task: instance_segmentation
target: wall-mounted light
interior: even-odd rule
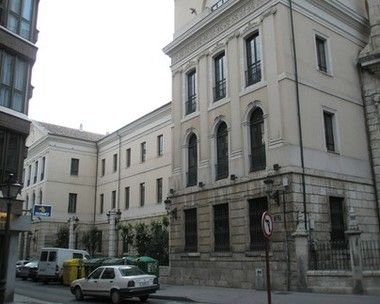
[[[204,187],[205,184],[201,181],[198,183],[198,185],[200,188]]]
[[[174,218],[175,219],[177,219],[177,208],[172,208],[172,204],[171,200],[167,198],[164,202],[166,211],[167,211],[167,215],[168,215]]]
[[[230,180],[235,181],[237,178],[238,177],[234,174],[231,174],[230,176]]]
[[[175,190],[172,188],[170,188],[169,192],[172,196],[174,194]]]
[[[273,167],[274,172],[275,171],[279,171],[281,167],[279,164],[274,164]]]

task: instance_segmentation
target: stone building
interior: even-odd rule
[[[25,153],[25,141],[29,131],[28,106],[33,90],[31,83],[32,68],[36,59],[37,48],[35,44],[38,36],[36,25],[39,0],[25,0],[21,1],[0,1],[0,148],[0,184],[6,183],[10,173],[14,175],[14,181],[22,181],[22,164]],[[10,223],[10,253],[17,252],[18,232],[29,230],[30,218],[22,215],[22,202],[18,201],[12,203]],[[5,302],[13,301],[15,273],[13,267],[8,267],[6,281],[0,282],[0,289],[5,289]],[[5,241],[5,228],[7,201],[0,199],[0,248],[4,249]],[[0,265],[0,273],[3,273],[4,264],[13,266],[16,262],[17,255],[13,254],[7,256],[5,250],[0,250]]]
[[[270,244],[273,286],[277,290],[313,288],[319,281],[338,282],[340,290],[350,291],[355,287],[348,273],[339,278],[330,273],[308,272],[308,256],[316,252],[320,245],[327,244],[331,252],[348,250],[349,220],[358,223],[362,240],[379,240],[379,228],[378,207],[369,153],[360,77],[357,66],[358,56],[368,42],[369,29],[365,1],[263,0],[175,0],[175,30],[173,41],[163,49],[172,61],[172,176],[170,182],[171,219],[170,232],[170,278],[175,282],[209,285],[251,288],[262,288],[265,240],[261,232],[261,215],[266,209],[273,215],[275,228]],[[372,27],[372,41],[362,59],[363,73],[369,78],[368,95],[369,112],[375,110],[369,105],[377,99],[373,94],[378,88],[378,79],[369,71],[377,50],[378,23]],[[374,12],[378,12],[378,1],[370,1]],[[378,156],[377,145],[373,143],[373,153]],[[370,17],[374,22],[378,22],[378,17]],[[362,276],[364,288],[368,287]],[[327,287],[333,290],[334,283]]]
[[[128,253],[131,247],[123,241],[115,223],[123,224],[141,221],[148,223],[161,217],[166,214],[163,202],[168,191],[168,178],[171,172],[171,109],[169,103],[106,136],[41,122],[33,121],[27,144],[28,156],[24,163],[25,176],[23,194],[25,202],[24,208],[29,209],[36,205],[45,205],[52,206],[52,217],[34,217],[31,233],[25,233],[20,244],[20,258],[38,255],[41,248],[55,245],[58,231],[62,227],[69,227],[69,248],[85,248],[81,237],[95,224],[99,231],[100,244],[97,249],[97,254],[114,256]]]

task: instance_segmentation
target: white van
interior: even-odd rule
[[[66,260],[75,258],[82,259],[90,259],[90,256],[87,251],[83,250],[72,249],[62,248],[56,248],[53,247],[49,248],[42,248],[39,261],[38,268],[38,274],[37,276],[38,280],[47,281],[51,280],[62,281],[63,273],[63,262]]]

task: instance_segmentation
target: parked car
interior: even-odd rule
[[[151,293],[155,293],[159,288],[158,278],[154,275],[150,275],[146,274],[136,266],[128,265],[119,265],[117,266],[101,266],[96,269],[86,278],[79,279],[72,282],[71,287],[71,291],[75,296],[76,300],[83,300],[84,296],[93,296],[110,297],[113,304],[118,304],[124,298],[138,297],[142,302],[146,301]]]
[[[26,264],[30,262],[29,260],[18,260],[16,263],[16,277],[20,277],[19,276],[20,267],[25,265]]]
[[[38,261],[32,261],[20,267],[19,276],[21,278],[24,280],[28,279],[29,278],[33,280],[33,281],[37,281],[38,267]]]
[[[66,260],[75,258],[76,259],[90,259],[90,256],[87,251],[83,250],[74,249],[60,248],[48,247],[50,248],[42,248],[39,261],[38,274],[38,279],[45,282],[50,281],[62,281],[63,275],[63,262]]]

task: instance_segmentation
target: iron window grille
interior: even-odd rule
[[[226,83],[224,69],[224,62],[225,54],[226,53],[222,52],[214,58],[215,85],[214,90],[214,101],[220,100],[226,96]]]
[[[262,231],[261,222],[261,218],[263,213],[268,210],[268,205],[266,196],[261,198],[258,198],[249,200],[249,222],[250,228],[250,249],[253,251],[265,250],[266,242],[265,238]]]
[[[344,219],[343,198],[337,197],[329,197],[330,213],[330,220],[331,228],[330,239],[332,243],[333,249],[337,249],[342,247],[347,249],[347,244],[346,240],[345,231],[346,229]]]
[[[197,137],[193,133],[190,137],[189,141],[188,152],[188,163],[187,182],[187,186],[195,186],[197,183],[197,166],[198,168],[197,161]]]
[[[227,178],[229,169],[228,166],[228,135],[227,126],[224,122],[219,125],[219,126],[217,130],[217,155],[216,176],[216,180]]]
[[[77,198],[77,194],[75,193],[69,193],[69,198],[68,209],[68,213],[76,213]]]
[[[214,210],[214,243],[216,252],[225,251],[230,251],[229,223],[229,215],[228,204],[222,204],[213,206]]]
[[[215,87],[213,88],[214,92],[214,102],[224,98],[226,97],[226,79],[221,79],[223,80],[217,81],[215,83]]]
[[[258,109],[254,110],[251,116],[250,121],[250,135],[251,145],[250,166],[251,172],[254,171],[264,170],[266,167],[266,154],[264,138],[264,122],[262,110],[258,108]]]
[[[247,61],[246,80],[246,86],[254,84],[261,81],[261,46],[259,34],[257,31],[253,35],[249,36],[246,40],[246,54],[247,58],[246,63]]]
[[[186,111],[186,115],[188,115],[196,111],[196,94],[189,96],[187,101],[186,102],[185,107]]]
[[[185,252],[197,252],[197,209],[195,208],[191,208],[193,209],[188,209],[184,211],[185,215],[185,249],[184,247]]]

